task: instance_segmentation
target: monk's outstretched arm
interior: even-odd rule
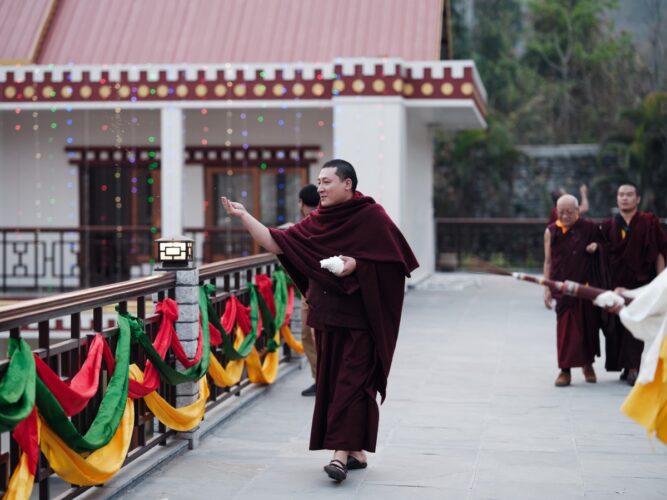
[[[269,252],[276,255],[283,252],[271,235],[269,229],[251,215],[242,204],[228,200],[226,197],[221,197],[222,204],[228,214],[239,218],[248,232],[255,241]]]

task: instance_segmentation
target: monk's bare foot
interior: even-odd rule
[[[348,456],[350,452],[346,450],[335,450],[334,454],[333,459],[343,461],[341,462],[346,463]]]

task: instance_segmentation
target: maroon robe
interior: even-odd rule
[[[600,356],[599,330],[600,326],[599,313],[591,302],[562,294],[554,293],[556,301],[557,327],[557,348],[559,369],[577,367],[593,363],[595,355]],[[595,269],[598,264],[597,252],[593,254],[586,253],[586,248],[590,243],[602,241],[599,226],[589,220],[580,218],[565,232],[555,222],[547,226],[551,236],[550,250],[551,254],[550,279],[561,281],[569,280],[581,283],[592,283],[596,274]]]
[[[606,243],[609,265],[611,288],[622,287],[630,290],[648,284],[656,275],[655,265],[659,254],[667,257],[667,238],[658,218],[654,214],[647,212],[636,212],[628,226],[620,214],[603,222],[601,228],[604,239]],[[610,371],[619,371],[624,368],[639,368],[644,345],[643,341],[636,339],[622,324],[617,315],[609,315],[603,326],[605,335],[606,369]]]
[[[283,252],[278,257],[288,273],[309,303],[309,325],[316,329],[318,359],[315,404],[309,449],[375,450],[379,413],[375,399],[378,390],[385,399],[387,380],[396,343],[403,303],[405,279],[418,265],[408,243],[381,206],[371,198],[356,192],[354,198],[344,203],[329,207],[320,207],[300,222],[284,231],[271,229],[271,235]],[[337,255],[354,257],[357,263],[355,273],[341,279],[321,268],[319,260]]]

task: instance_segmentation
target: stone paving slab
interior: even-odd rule
[[[618,381],[618,374],[604,372],[603,358],[595,362],[599,383],[586,384],[579,370],[573,370],[573,386],[557,389],[553,384],[557,373],[554,313],[543,308],[540,288],[503,277],[453,274],[436,276],[432,282],[408,293],[386,404],[382,405],[377,453],[370,456],[368,469],[350,472],[346,481],[336,485],[321,471],[331,453],[307,451],[313,399],[301,397],[300,391],[312,383],[307,368],[281,381],[267,395],[252,403],[203,439],[197,448],[162,466],[123,496],[128,498],[169,499],[217,497],[228,500],[379,498],[383,500],[624,498],[641,500],[667,497],[667,447],[656,441],[648,441],[644,430],[618,411],[630,388]]]

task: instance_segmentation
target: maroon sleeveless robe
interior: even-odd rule
[[[595,356],[600,356],[599,330],[600,326],[599,312],[591,302],[573,297],[555,293],[557,321],[557,348],[559,369],[577,367],[593,363]],[[584,283],[591,283],[595,274],[595,268],[598,264],[597,252],[593,254],[586,253],[586,247],[591,243],[601,241],[601,236],[598,225],[589,220],[581,218],[565,232],[554,222],[547,227],[551,235],[551,256],[550,279],[561,281],[568,280]]]
[[[647,212],[637,212],[627,225],[620,214],[603,222],[601,228],[607,249],[611,284],[611,288],[621,287],[631,289],[640,287],[650,282],[656,275],[655,265],[659,254],[667,255],[667,238],[658,218],[654,214]],[[643,341],[634,338],[622,324],[617,315],[609,315],[603,326],[605,337],[606,367],[607,371],[619,371],[624,368],[639,368],[644,345]]]

